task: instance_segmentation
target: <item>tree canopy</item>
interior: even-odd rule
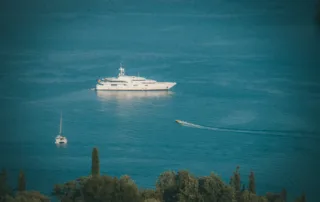
[[[100,169],[98,149],[94,148],[92,152],[91,176],[83,176],[71,181],[55,185],[52,191],[52,196],[46,196],[36,191],[26,191],[27,180],[22,170],[18,178],[18,184],[16,189],[11,188],[7,183],[7,175],[4,168],[0,174],[0,201],[9,202],[46,202],[50,201],[50,197],[54,197],[63,202],[287,202],[287,193],[285,188],[278,193],[271,193],[269,192],[264,195],[257,195],[255,177],[252,171],[248,175],[249,181],[248,185],[241,184],[240,167],[238,166],[231,177],[230,182],[226,183],[217,175],[213,172],[207,176],[195,176],[186,170],[172,171],[168,171],[161,173],[155,183],[155,189],[140,189],[129,175],[124,175],[118,178],[106,175],[100,175]],[[302,195],[297,197],[294,202],[306,202],[306,197],[303,192]]]
[[[316,20],[319,26],[320,26],[320,2],[319,0],[316,8]]]

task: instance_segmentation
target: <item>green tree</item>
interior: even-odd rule
[[[301,193],[303,194],[294,201],[296,202],[306,202],[306,197],[305,193]]]
[[[121,200],[118,201],[121,202],[141,202],[143,201],[140,195],[139,190],[137,186],[133,180],[127,175],[123,175],[125,176],[120,177],[119,181],[120,189],[119,195]]]
[[[248,190],[244,190],[246,191],[242,192],[240,197],[238,201],[239,202],[268,202],[267,198],[266,197],[258,196],[257,195],[252,193]]]
[[[156,191],[159,193],[160,197],[161,200],[167,202],[176,202],[177,200],[178,190],[176,177],[176,173],[172,171],[168,171],[161,173],[156,182]]]
[[[196,178],[186,170],[179,170],[176,177],[177,182],[178,194],[178,201],[181,202],[195,202],[199,201],[198,182],[197,178]]]
[[[98,150],[97,148],[93,148],[92,155],[92,159],[91,174],[93,176],[100,176],[100,164]]]
[[[233,186],[236,192],[240,192],[241,185],[240,170],[239,172],[240,168],[238,165],[235,172],[234,171],[233,180]]]
[[[52,195],[56,197],[61,201],[64,202],[75,201],[79,201],[84,200],[83,188],[85,184],[90,178],[88,177],[80,177],[75,180],[66,182],[67,183],[55,185],[53,190]]]
[[[281,194],[275,193],[273,193],[267,192],[266,195],[267,200],[270,202],[285,202],[285,200],[283,200]]]
[[[160,200],[153,198],[149,198],[147,199],[146,199],[142,202],[162,202]]]
[[[249,184],[248,189],[250,193],[256,194],[256,191],[255,178],[254,174],[251,170],[249,177]]]
[[[240,177],[239,166],[237,167],[230,180],[230,185],[224,183],[220,177],[213,173],[208,176],[200,177],[196,177],[184,169],[177,172],[169,171],[162,173],[157,180],[155,189],[139,189],[133,180],[128,175],[124,175],[119,178],[104,175],[100,175],[98,151],[95,147],[92,153],[92,175],[87,177],[82,177],[64,184],[55,186],[53,193],[62,202],[100,202],[104,201],[121,202],[285,202],[287,194],[285,188],[279,193],[267,193],[266,196],[258,196],[256,192],[254,172],[251,172],[249,176],[249,183],[248,187],[241,183]],[[306,198],[304,194],[297,199],[296,202],[306,202]],[[39,202],[39,199],[27,198],[31,200]],[[26,192],[18,192],[20,196]],[[19,197],[23,201],[28,199]],[[15,201],[17,198],[10,197]],[[5,177],[0,178],[5,180]],[[8,200],[11,198],[7,196]],[[242,190],[240,190],[242,184]]]
[[[26,181],[24,172],[21,170],[19,174],[18,181],[18,191],[25,191],[26,189]]]
[[[10,196],[7,196],[5,199],[6,202],[50,202],[50,200],[47,196],[43,195],[39,192],[35,191],[20,191],[22,192],[18,192],[14,197]]]
[[[5,169],[2,169],[1,173],[0,174],[0,201],[7,196],[12,196],[13,194],[12,188],[7,184],[7,173]]]
[[[280,194],[281,197],[283,201],[286,201],[287,199],[287,192],[285,188],[283,188]]]
[[[239,172],[240,167],[238,165],[236,169],[234,172],[232,177],[231,177],[232,179],[230,180],[231,186],[235,191],[235,196],[237,201],[241,200],[240,199],[241,193],[241,185],[240,170]]]
[[[227,201],[231,202],[234,198],[235,195],[234,190],[231,186],[226,185],[219,176],[216,175],[212,172],[209,176],[201,177],[197,180],[199,180],[199,193],[203,202],[223,202]]]
[[[160,193],[155,190],[151,189],[142,189],[139,191],[141,196],[144,201],[160,200]]]
[[[116,183],[117,185],[117,179],[115,179],[109,176],[96,176],[87,180],[84,185],[81,189],[83,194],[84,194],[84,201],[96,202],[105,201],[117,201],[116,198],[117,188]]]
[[[221,195],[220,194],[219,198],[218,202],[236,202],[235,194],[234,189],[230,186],[226,185],[222,188]]]
[[[316,8],[316,21],[320,26],[320,2],[319,0]]]

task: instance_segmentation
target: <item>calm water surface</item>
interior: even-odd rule
[[[87,5],[83,3],[57,1],[50,3],[19,4],[7,3],[1,13],[2,23],[6,31],[1,34],[0,58],[1,62],[1,128],[3,137],[0,141],[1,165],[9,170],[12,183],[16,182],[17,173],[21,167],[26,171],[28,187],[48,194],[55,183],[60,183],[90,173],[91,151],[94,146],[99,148],[102,173],[118,176],[129,174],[141,187],[153,187],[158,174],[169,169],[187,169],[198,175],[208,175],[212,170],[227,181],[237,165],[241,166],[242,178],[245,184],[251,169],[255,171],[259,195],[269,191],[279,192],[285,186],[290,194],[298,195],[305,190],[309,201],[316,201],[317,192],[308,187],[316,187],[317,180],[312,174],[320,169],[318,158],[320,138],[320,129],[316,122],[320,118],[319,99],[320,86],[318,80],[320,64],[317,49],[320,45],[318,32],[312,24],[312,0],[305,3],[297,1],[289,5],[284,1],[237,1],[221,2],[139,1],[134,3],[106,1],[99,0]],[[120,62],[124,63],[128,75],[138,75],[161,81],[174,81],[178,83],[171,92],[97,92],[90,90],[99,76],[116,76]],[[278,134],[225,132],[186,127],[175,124],[175,118],[210,127],[268,131],[287,131]],[[53,141],[59,130],[59,117],[63,111],[63,131],[70,143],[65,147],[57,147]]]

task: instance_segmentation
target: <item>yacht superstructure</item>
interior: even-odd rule
[[[99,79],[96,85],[96,90],[105,90],[112,91],[110,90],[122,91],[142,91],[161,90],[168,90],[177,84],[174,82],[159,82],[155,80],[150,80],[143,77],[135,76],[129,76],[125,75],[125,71],[121,64],[120,63],[119,73],[117,77],[109,77],[101,79]]]

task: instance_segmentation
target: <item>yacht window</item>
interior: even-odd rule
[[[107,82],[114,83],[128,83],[125,81],[109,81]]]
[[[111,84],[111,86],[117,86],[117,84]]]

